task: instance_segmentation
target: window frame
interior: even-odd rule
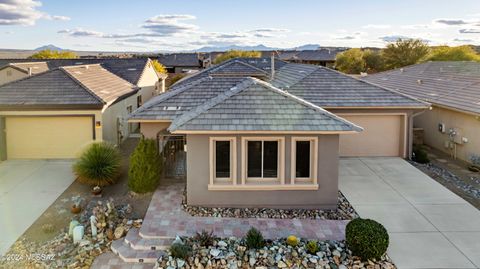
[[[209,153],[210,181],[210,185],[219,184],[228,184],[237,185],[237,150],[236,137],[209,137]],[[230,141],[230,177],[220,178],[216,178],[216,141]]]
[[[242,137],[242,185],[250,183],[254,183],[263,184],[261,183],[270,184],[278,184],[285,185],[285,137],[279,137],[263,136],[261,137]],[[262,145],[264,141],[277,141],[278,145],[277,176],[276,178],[254,177],[248,177],[248,141],[262,141]],[[263,150],[262,153],[263,156]]]
[[[318,180],[318,137],[291,137],[291,183],[292,185],[298,183],[306,183],[317,184]],[[298,141],[310,141],[310,177],[296,177],[296,162],[297,156],[296,147]]]

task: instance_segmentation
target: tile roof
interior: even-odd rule
[[[56,69],[0,86],[0,108],[5,109],[17,107],[23,109],[29,107],[83,107],[102,107],[103,103],[100,99],[87,90],[74,80],[65,72],[59,69]]]
[[[480,114],[480,63],[476,62],[440,62],[428,62],[366,76],[363,79],[372,83],[404,93],[437,105],[449,107],[460,111],[464,111],[469,113]]]
[[[286,132],[295,131],[302,131],[325,132],[362,131],[362,128],[323,109],[276,88],[265,82],[254,78],[247,78],[242,82],[200,105],[190,110],[174,120],[169,128],[170,132],[187,131],[282,131]]]
[[[83,66],[63,67],[59,68],[28,77],[12,82],[0,86],[0,108],[5,109],[15,108],[42,107],[46,108],[61,107],[91,107],[100,108],[105,105],[109,105],[122,98],[138,91],[138,88],[132,84],[113,74],[98,64],[96,65]]]
[[[329,61],[334,62],[337,53],[344,51],[341,49],[336,50],[328,49],[319,49],[317,50],[313,50],[291,51],[283,51],[279,52],[278,58],[282,60],[289,61]]]
[[[148,64],[149,58],[113,58],[111,59],[44,59],[40,60],[30,59],[0,59],[0,67],[12,63],[19,64],[29,62],[46,62],[49,70],[65,66],[70,66],[92,64],[101,64],[109,71],[133,84],[137,85],[147,64]]]
[[[22,62],[16,63],[10,63],[0,68],[4,68],[10,66],[22,71],[23,72],[28,74],[30,70],[32,74],[36,74],[44,72],[49,70],[48,66],[46,62]]]
[[[234,60],[222,65],[221,68],[215,69],[208,73],[212,76],[241,76],[248,77],[246,76],[259,77],[266,77],[269,73],[261,69],[254,66],[238,60]]]
[[[321,107],[328,108],[362,107],[360,108],[379,107],[425,108],[427,104],[416,99],[397,92],[380,87],[361,80],[356,79],[325,67],[310,65],[290,63],[279,69],[271,83],[275,86],[286,90],[290,93]]]
[[[196,53],[173,53],[171,54],[165,54],[159,55],[156,59],[165,66],[168,67],[202,67],[200,56]]]

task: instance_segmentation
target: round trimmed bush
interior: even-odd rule
[[[142,193],[151,192],[155,190],[159,182],[161,176],[162,162],[159,153],[157,142],[155,139],[141,139],[130,158],[130,164],[128,176],[128,186],[133,192]]]
[[[346,227],[346,246],[352,251],[353,255],[358,256],[364,260],[379,259],[387,250],[389,243],[389,237],[386,229],[379,223],[373,220],[357,218],[349,222]]]
[[[110,185],[116,182],[120,174],[121,162],[121,156],[119,150],[114,145],[104,142],[99,143],[94,143],[88,146],[84,152],[81,155],[77,162],[73,165],[73,169],[80,182],[94,186],[103,186]]]

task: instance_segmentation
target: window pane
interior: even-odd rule
[[[216,147],[216,151],[215,153],[216,158],[215,162],[216,172],[216,177],[219,178],[229,178],[230,176],[230,141],[216,141],[215,143]]]
[[[261,170],[262,160],[261,156],[262,152],[262,142],[260,141],[248,141],[248,147],[247,151],[248,151],[247,155],[248,161],[247,168],[248,166],[247,176],[250,177],[261,177]]]
[[[264,155],[263,176],[265,178],[276,178],[277,176],[278,164],[278,142],[276,141],[264,141]]]
[[[296,141],[296,177],[301,177],[306,178],[310,177],[310,163],[311,165],[310,156],[310,141]]]

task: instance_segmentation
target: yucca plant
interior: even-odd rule
[[[104,142],[92,144],[83,152],[78,161],[74,164],[73,169],[80,182],[94,186],[103,186],[110,185],[116,182],[120,174],[121,162],[121,156],[119,150],[114,145]]]

